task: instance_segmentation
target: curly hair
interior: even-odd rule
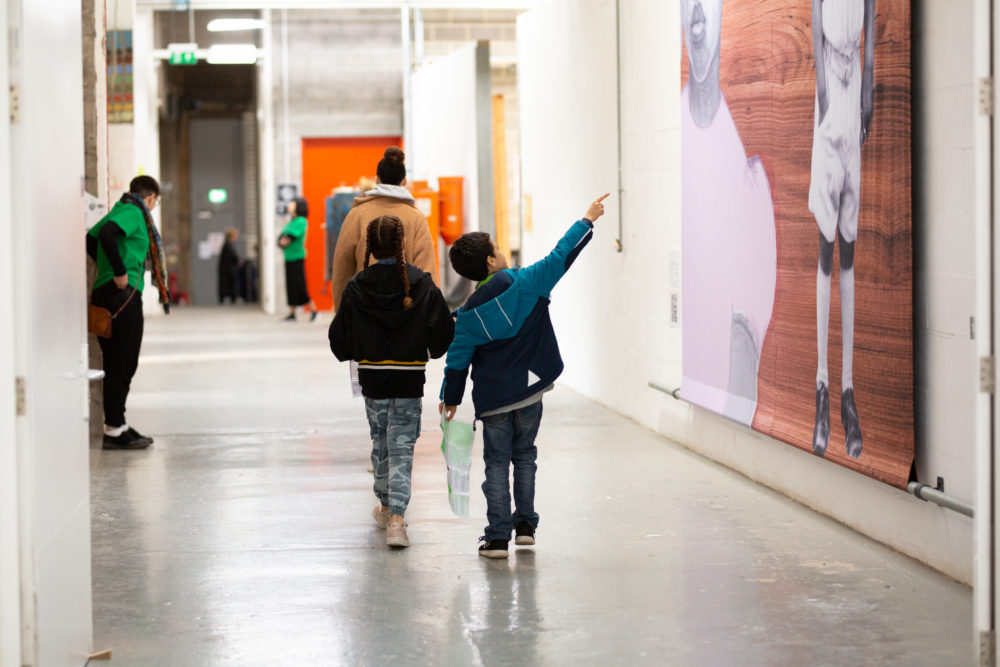
[[[366,237],[367,241],[364,268],[369,268],[371,256],[378,260],[394,258],[400,278],[403,284],[404,292],[403,306],[405,310],[412,307],[413,301],[410,295],[410,285],[403,253],[404,225],[398,217],[388,215],[384,215],[372,220],[368,225]]]

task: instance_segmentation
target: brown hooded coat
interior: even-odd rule
[[[359,197],[354,200],[354,206],[345,219],[337,240],[332,269],[332,294],[335,309],[339,307],[344,290],[350,278],[363,270],[366,251],[366,233],[369,222],[383,215],[399,217],[404,227],[404,261],[430,274],[437,285],[438,279],[436,272],[434,247],[425,216],[412,202],[396,198],[376,195]]]

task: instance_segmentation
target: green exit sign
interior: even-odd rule
[[[208,199],[211,203],[216,204],[221,204],[227,202],[227,191],[224,189],[218,188],[220,189],[213,189],[209,190],[208,195]]]
[[[168,61],[171,65],[195,65],[198,61],[196,52],[197,48],[197,44],[193,43],[176,43],[168,45],[169,56]]]
[[[169,63],[173,65],[193,65],[197,63],[197,58],[195,52],[177,52],[170,54]]]

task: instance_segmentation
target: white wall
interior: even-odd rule
[[[398,10],[289,10],[283,14],[287,20],[287,64],[282,63],[282,11],[273,11],[270,41],[274,56],[272,86],[277,180],[301,185],[301,140],[306,137],[402,136],[402,37]],[[285,136],[283,71],[287,71],[288,136]],[[284,173],[287,150],[289,174]]]
[[[478,144],[476,102],[476,43],[471,43],[449,55],[423,67],[412,75],[412,96],[413,140],[407,150],[410,180],[435,180],[440,176],[464,176],[463,210],[465,231],[479,230],[479,213]]]
[[[566,366],[563,383],[708,457],[721,462],[964,582],[972,580],[972,521],[646,387],[649,380],[673,387],[680,386],[681,330],[668,325],[669,255],[680,248],[680,125],[679,114],[681,31],[678,4],[649,0],[622,3],[622,121],[624,253],[615,253],[617,195],[613,194],[593,242],[555,292],[552,310]],[[973,501],[972,436],[975,354],[967,333],[974,295],[971,215],[962,217],[972,196],[970,124],[962,121],[971,117],[971,44],[962,37],[971,15],[969,3],[928,3],[917,30],[926,33],[926,64],[918,85],[926,93],[926,122],[914,152],[942,160],[916,168],[914,190],[927,192],[924,208],[915,211],[914,227],[927,226],[927,236],[918,238],[917,315],[920,477],[933,485],[938,474],[945,477],[947,493]],[[525,262],[540,258],[597,193],[614,190],[617,182],[615,4],[596,0],[554,0],[518,18],[523,192],[533,197],[534,231],[523,234]]]

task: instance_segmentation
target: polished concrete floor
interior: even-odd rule
[[[414,491],[408,516],[411,548],[391,551],[369,515],[374,501],[367,465],[369,446],[362,402],[351,397],[347,369],[328,353],[325,323],[283,325],[253,309],[186,309],[148,321],[143,356],[128,405],[128,422],[157,440],[147,452],[92,451],[95,649],[112,648],[114,666],[279,665],[963,665],[973,663],[971,590],[710,462],[561,387],[547,395],[540,436],[537,506],[541,516],[537,547],[512,550],[508,561],[488,561],[475,554],[486,511],[481,494],[474,494],[470,520],[450,514],[435,407],[441,364],[433,366],[414,466]],[[482,480],[482,459],[473,468],[474,489]]]

